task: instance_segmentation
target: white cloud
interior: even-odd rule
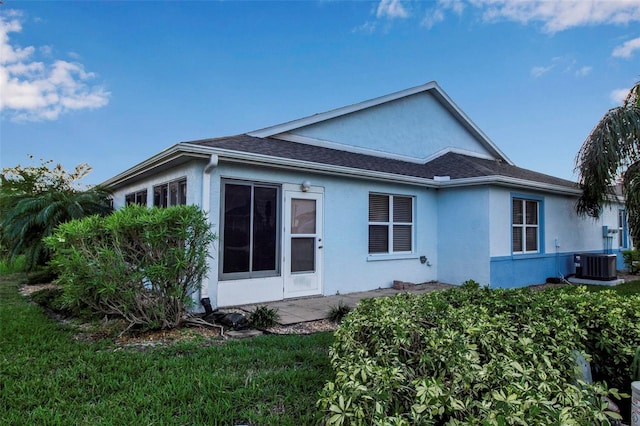
[[[376,22],[375,22],[368,21],[363,24],[354,28],[351,32],[356,33],[373,34],[376,30],[377,26]]]
[[[578,77],[582,77],[586,76],[590,74],[593,68],[590,66],[583,66],[576,71],[575,74]]]
[[[640,20],[640,1],[635,0],[496,0],[468,0],[468,4],[480,13],[484,22],[506,21],[517,22],[524,24],[535,23],[541,23],[544,32],[553,33],[581,26],[612,24],[629,24]],[[436,23],[443,20],[442,16],[449,10],[460,15],[464,5],[458,0],[438,0],[435,10],[430,11],[425,21]]]
[[[462,0],[438,0],[436,6],[430,10],[424,17],[421,22],[421,25],[426,27],[431,28],[436,24],[443,21],[446,17],[446,12],[451,11],[457,15],[461,15],[464,10],[465,6]]]
[[[621,89],[617,89],[613,90],[610,94],[610,99],[614,104],[618,105],[622,105],[628,94],[629,94],[630,88],[623,88]]]
[[[70,62],[62,60],[56,60],[51,63],[46,63],[33,59],[37,49],[46,57],[50,55],[53,49],[49,46],[43,46],[38,49],[32,46],[20,47],[11,43],[9,34],[22,32],[22,15],[19,11],[10,10],[0,14],[0,111],[8,111],[14,121],[24,121],[55,120],[62,114],[73,110],[94,109],[107,105],[110,94],[103,87],[89,84],[89,81],[95,78],[95,74],[85,70],[83,65],[77,62]]]
[[[612,53],[612,57],[630,58],[636,50],[640,50],[640,37],[633,39],[626,42],[620,46],[616,47]]]
[[[533,78],[538,78],[548,73],[553,70],[567,74],[572,74],[577,77],[584,77],[590,74],[593,68],[592,66],[582,66],[576,69],[577,61],[569,56],[560,56],[554,57],[550,60],[550,64],[543,66],[536,66],[531,69],[530,74]]]
[[[534,78],[538,78],[552,70],[554,67],[554,65],[552,65],[545,67],[541,66],[537,66],[531,69],[530,73]]]
[[[408,18],[408,12],[402,4],[400,0],[381,0],[377,7],[376,16],[379,18]]]

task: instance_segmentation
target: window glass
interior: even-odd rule
[[[412,222],[412,199],[409,197],[402,197],[395,196],[393,199],[393,222]]]
[[[291,272],[311,272],[315,271],[315,238],[311,237],[312,238],[292,238],[291,243]]]
[[[618,248],[626,248],[627,244],[627,238],[626,233],[627,229],[626,218],[626,213],[624,209],[618,209]]]
[[[292,219],[291,228],[291,234],[314,234],[316,231],[316,200],[297,199],[293,199],[291,203],[291,215]]]
[[[378,194],[369,194],[369,254],[411,252],[413,249],[413,197]]]
[[[225,186],[224,197],[224,226],[223,269],[223,273],[244,272],[249,271],[250,246],[251,212],[251,187],[243,185],[233,185],[229,184]]]
[[[369,222],[389,222],[389,196],[384,195],[370,194],[369,197]]]
[[[410,225],[393,225],[393,252],[404,252],[411,251],[412,245],[412,238],[411,232],[412,230]]]
[[[147,189],[131,193],[125,195],[125,203],[126,205],[135,204],[146,206],[147,202]]]
[[[521,252],[523,251],[522,238],[522,230],[523,229],[514,227],[512,231],[513,245],[513,251],[516,252]]]
[[[278,272],[277,262],[278,256],[278,224],[279,210],[278,197],[279,191],[278,187],[248,182],[225,182],[223,186],[223,207],[221,244],[222,248],[222,278],[250,278],[254,276],[262,276],[273,275]]]
[[[276,269],[277,214],[276,210],[277,194],[277,188],[254,187],[253,232],[253,252],[252,271],[267,271]]]
[[[540,251],[539,216],[540,202],[536,200],[532,200],[517,198],[512,198],[512,247],[513,253],[519,254],[530,253],[536,253]]]
[[[369,225],[369,253],[387,253],[389,244],[388,235],[388,226],[378,225]]]
[[[154,186],[154,206],[164,208],[177,205],[186,205],[187,182],[185,178],[178,180],[169,182]]]

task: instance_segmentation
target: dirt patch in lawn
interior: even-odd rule
[[[230,338],[227,333],[233,329],[216,324],[208,324],[199,317],[195,315],[181,327],[169,330],[160,330],[141,332],[130,330],[123,332],[126,328],[126,324],[121,320],[105,318],[101,321],[87,322],[75,317],[69,318],[42,306],[48,316],[59,323],[71,328],[75,331],[74,340],[89,342],[96,342],[104,340],[113,340],[117,351],[125,348],[143,350],[170,345],[181,342],[198,339],[202,340],[206,344],[219,344]],[[320,320],[282,326],[281,325],[259,330],[264,334],[279,334],[283,335],[302,334],[311,334],[319,332],[335,331],[337,324],[327,320]],[[45,284],[23,285],[19,287],[20,294],[31,300],[34,293],[43,290],[52,290],[60,287],[56,284],[49,283]]]

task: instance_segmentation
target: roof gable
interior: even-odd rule
[[[498,159],[513,164],[502,152],[455,104],[434,81],[426,84],[363,102],[247,133],[252,136],[272,138],[291,141],[412,162],[422,163],[434,157],[436,153],[453,150],[462,150],[491,159]]]

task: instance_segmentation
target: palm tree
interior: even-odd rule
[[[27,269],[32,270],[37,266],[45,264],[49,258],[49,253],[41,238],[51,235],[57,225],[72,220],[95,214],[108,215],[112,210],[108,192],[100,187],[95,187],[84,191],[72,189],[50,188],[42,192],[30,193],[0,193],[0,205],[2,209],[0,216],[0,227],[1,237],[4,243],[10,250],[11,258],[21,255],[25,255]]]
[[[576,209],[579,214],[598,218],[604,206],[610,204],[615,195],[614,189],[617,184],[621,184],[632,238],[636,243],[640,242],[640,80],[631,89],[622,106],[609,110],[591,132],[583,144],[576,158],[576,168],[579,172],[579,183],[583,193],[578,201]]]

